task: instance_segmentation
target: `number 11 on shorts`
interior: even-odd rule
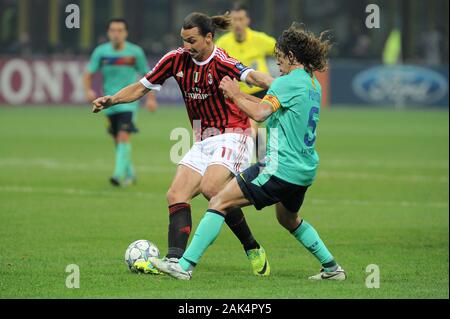
[[[230,160],[231,156],[233,152],[233,150],[229,148],[223,147],[222,148],[222,156],[221,154],[222,158],[228,157],[227,158],[227,160]]]

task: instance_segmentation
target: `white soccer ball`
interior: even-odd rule
[[[156,245],[151,242],[147,240],[137,240],[130,244],[126,250],[125,255],[125,261],[129,269],[134,272],[136,271],[133,266],[136,261],[147,261],[151,257],[155,257],[159,258],[160,255],[159,250]]]

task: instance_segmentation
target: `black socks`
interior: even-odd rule
[[[181,258],[186,248],[192,226],[191,211],[191,206],[187,203],[178,203],[169,206],[169,220],[168,243],[169,248],[168,251],[167,258]]]
[[[236,208],[229,211],[228,212],[225,218],[225,221],[228,226],[240,241],[246,251],[252,249],[261,248],[257,242],[254,238],[245,219],[244,215],[241,208]]]

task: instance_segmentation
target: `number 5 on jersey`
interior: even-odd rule
[[[305,145],[309,147],[313,146],[314,143],[316,139],[315,130],[316,132],[317,122],[314,115],[319,114],[319,108],[317,107],[313,107],[310,109],[308,123],[308,128],[312,128],[304,135],[304,141]],[[311,140],[310,136],[312,136]]]

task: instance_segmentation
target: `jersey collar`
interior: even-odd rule
[[[115,52],[121,52],[125,51],[126,47],[127,49],[128,43],[129,42],[125,41],[124,44],[123,48],[120,50],[116,50],[113,46],[111,42],[109,42],[111,49]]]
[[[195,62],[194,63],[200,66],[202,66],[208,64],[215,55],[216,54],[217,46],[214,46],[214,49],[210,56],[204,61],[200,62],[196,60],[193,58],[191,59]]]
[[[233,38],[234,42],[240,45],[243,45],[252,40],[253,36],[253,30],[249,27],[248,26],[245,30],[246,37],[244,41],[240,42],[237,41],[234,35],[233,34]]]

